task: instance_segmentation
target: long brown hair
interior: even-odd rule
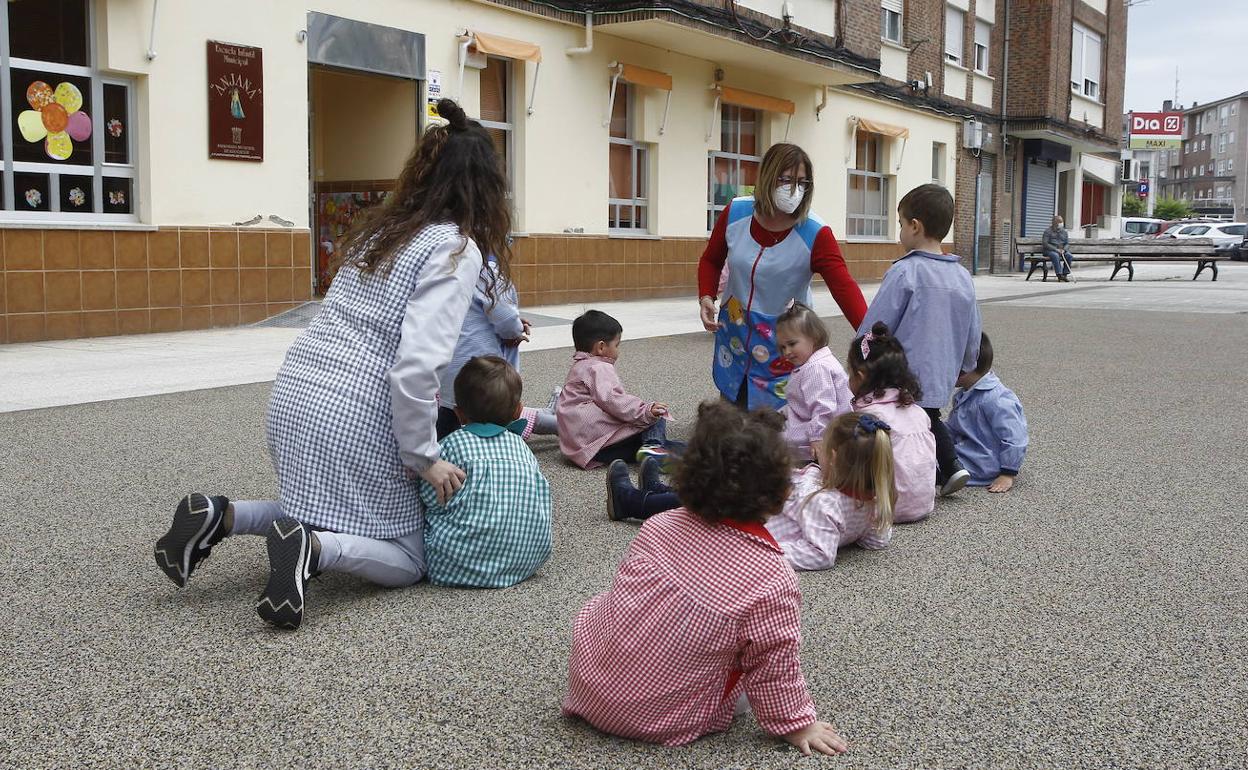
[[[773,191],[779,186],[778,179],[787,169],[794,168],[799,170],[804,166],[806,177],[810,182],[810,188],[805,192],[802,202],[791,215],[799,222],[804,221],[808,216],[815,190],[814,183],[814,171],[809,155],[798,145],[786,143],[780,143],[769,147],[761,162],[754,194],[754,206],[756,211],[767,218],[784,212],[778,212],[773,203]]]
[[[463,235],[474,240],[484,259],[494,255],[502,281],[510,283],[510,249],[507,238],[511,229],[511,214],[507,198],[508,180],[489,134],[477,121],[469,120],[460,106],[450,99],[441,99],[436,109],[447,124],[430,126],[420,138],[402,170],[395,187],[384,203],[363,212],[345,238],[341,252],[345,259],[364,272],[387,274],[398,251],[427,226],[448,222],[457,225]],[[485,271],[489,282],[487,292],[492,299],[497,293],[492,271]]]

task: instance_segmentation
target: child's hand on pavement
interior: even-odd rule
[[[836,731],[833,725],[826,722],[817,721],[804,728],[794,731],[783,736],[785,740],[798,749],[805,756],[809,756],[814,752],[829,755],[843,754],[848,748],[847,742]]]
[[[1009,475],[1001,474],[988,487],[989,493],[1002,493],[1010,491],[1014,484],[1014,477]]]
[[[457,491],[461,488],[466,477],[465,471],[450,463],[439,459],[419,474],[435,490],[439,503],[444,504]]]
[[[651,407],[650,410],[651,415],[656,418],[663,417],[668,413],[668,409],[667,405],[658,402],[654,402]]]

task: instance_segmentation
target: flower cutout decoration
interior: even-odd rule
[[[124,191],[109,191],[108,196],[110,205],[124,205],[126,202],[126,196]]]
[[[36,208],[42,204],[42,194],[40,190],[32,188],[25,191],[24,196],[27,203],[31,208]]]
[[[53,89],[44,81],[35,81],[27,87],[26,98],[32,109],[19,113],[17,122],[22,137],[29,142],[43,141],[46,154],[51,158],[59,161],[68,159],[74,151],[73,141],[86,141],[91,135],[91,118],[81,110],[84,101],[81,92],[73,83],[62,82]]]
[[[107,121],[106,127],[109,134],[115,138],[120,138],[123,132],[123,124],[119,119],[114,118]]]
[[[80,207],[84,205],[86,201],[86,197],[84,192],[80,187],[76,187],[69,190],[68,195],[69,201],[76,207]]]

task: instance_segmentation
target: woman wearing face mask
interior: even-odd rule
[[[767,151],[761,164],[754,196],[735,198],[717,220],[698,268],[701,320],[707,330],[716,334],[712,377],[724,398],[746,408],[783,406],[791,364],[777,351],[775,321],[792,299],[808,301],[813,274],[821,274],[845,317],[855,330],[868,309],[860,289],[849,273],[832,230],[809,210],[814,191],[813,169],[808,155],[795,144],[776,144]],[[728,266],[726,286],[717,291],[724,264]],[[716,294],[723,303],[717,310]]]

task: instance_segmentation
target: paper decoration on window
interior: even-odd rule
[[[110,205],[125,205],[126,201],[126,196],[124,191],[110,191],[108,194],[108,198]]]
[[[86,196],[83,190],[78,187],[76,187],[69,190],[68,194],[69,200],[75,207],[80,207],[86,203]]]
[[[42,193],[37,189],[32,188],[25,191],[24,197],[28,205],[33,208],[39,207],[42,203]]]
[[[108,120],[106,125],[108,133],[115,138],[120,138],[123,132],[123,125],[121,121],[115,118]]]
[[[44,81],[35,81],[28,86],[26,93],[27,101],[33,109],[20,112],[17,120],[20,133],[25,140],[33,143],[43,140],[46,154],[51,158],[60,161],[66,160],[74,153],[73,141],[86,141],[91,135],[91,119],[82,109],[83,99],[81,91],[71,83],[62,81],[54,90]]]

